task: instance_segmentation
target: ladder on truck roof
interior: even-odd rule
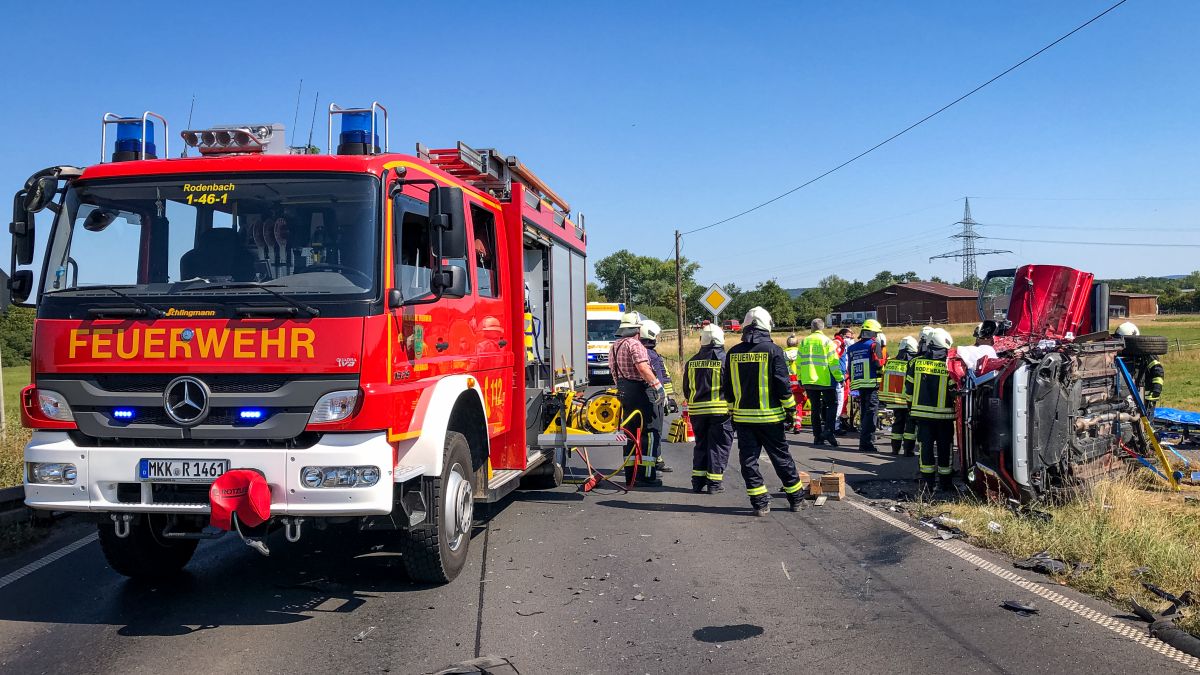
[[[474,149],[460,141],[455,148],[439,149],[430,149],[422,144],[417,144],[416,153],[418,157],[475,187],[507,198],[511,191],[511,181],[516,180],[528,187],[527,199],[534,200],[533,206],[539,201],[548,201],[556,213],[556,220],[565,219],[570,212],[570,206],[515,156],[505,156],[493,148]]]

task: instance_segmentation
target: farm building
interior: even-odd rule
[[[1109,318],[1119,318],[1144,315],[1158,315],[1157,295],[1116,291],[1112,291],[1109,295]]]
[[[912,282],[892,285],[835,306],[828,318],[830,325],[846,325],[859,323],[868,318],[873,318],[885,325],[936,323],[965,323],[978,321],[976,291],[936,282]]]

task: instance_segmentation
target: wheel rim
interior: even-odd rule
[[[444,496],[444,520],[447,532],[447,546],[452,551],[456,551],[463,545],[471,531],[474,503],[471,484],[464,469],[461,464],[454,463],[448,473]]]

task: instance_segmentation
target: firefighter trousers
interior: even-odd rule
[[[835,391],[833,387],[822,387],[809,385],[804,388],[810,401],[810,409],[814,441],[819,441],[833,436],[837,414],[837,400]]]
[[[751,504],[756,510],[769,505],[770,496],[759,466],[759,456],[761,451],[765,450],[777,475],[783,483],[783,491],[788,495],[789,503],[800,498],[800,492],[803,486],[786,441],[784,424],[780,423],[766,423],[762,424],[735,424],[742,476],[746,485]]]
[[[876,430],[876,418],[879,407],[878,388],[858,389],[860,411],[859,440],[859,451],[874,451],[874,438]]]
[[[733,429],[730,415],[692,415],[690,419],[696,440],[693,454],[692,473],[692,484],[694,489],[699,490],[711,484],[720,484],[728,462],[733,440]]]
[[[662,426],[661,414],[662,406],[654,404],[651,398],[654,392],[645,382],[621,379],[617,382],[618,393],[623,419],[629,416],[635,410],[641,411],[641,415],[631,420],[627,429],[630,435],[625,448],[625,473],[627,483],[632,481],[635,477],[639,480],[655,480],[656,457],[652,454],[658,446],[655,434],[661,434]],[[634,448],[634,434],[640,433],[641,463],[639,465]]]
[[[916,418],[916,441],[919,454],[919,469],[922,477],[931,481],[935,473],[948,479],[952,473],[952,444],[954,432],[954,420],[945,420]]]
[[[908,406],[893,407],[893,422],[891,432],[891,443],[893,454],[899,454],[902,448],[906,457],[914,454],[916,435]]]

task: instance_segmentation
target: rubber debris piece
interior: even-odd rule
[[[1042,552],[1023,560],[1014,561],[1014,566],[1020,569],[1035,571],[1045,575],[1065,574],[1072,570],[1071,566],[1061,560],[1051,557],[1047,551]]]
[[[432,675],[454,675],[470,673],[486,673],[494,675],[519,675],[519,672],[509,659],[491,655],[486,655],[481,657],[457,663],[435,673]]]
[[[1021,616],[1027,617],[1039,613],[1038,609],[1032,605],[1015,600],[1006,600],[1001,603],[1001,607],[1014,612]]]

